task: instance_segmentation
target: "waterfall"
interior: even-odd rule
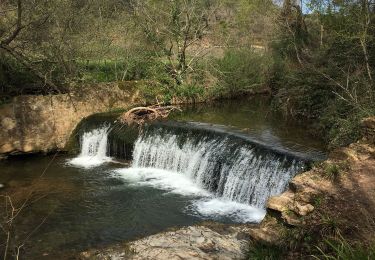
[[[69,161],[69,164],[86,168],[97,166],[112,159],[107,156],[107,152],[108,134],[109,126],[106,125],[96,129],[86,132],[80,137],[80,141],[81,153],[75,158]]]
[[[134,147],[132,168],[152,168],[161,169],[182,174],[213,194],[218,198],[222,198],[230,201],[247,204],[264,210],[267,199],[271,196],[282,193],[285,189],[289,181],[306,164],[303,160],[284,154],[265,149],[235,137],[218,135],[212,135],[186,131],[177,133],[165,128],[147,129],[137,140]]]
[[[286,188],[290,179],[296,174],[303,169],[307,161],[311,160],[308,155],[271,144],[266,144],[241,133],[226,131],[225,129],[201,124],[165,124],[159,123],[147,127],[138,135],[131,152],[122,128],[118,129],[118,132],[110,131],[108,126],[103,126],[97,129],[85,131],[80,137],[81,152],[78,157],[72,159],[69,163],[76,166],[87,168],[97,166],[111,160],[110,156],[119,156],[126,157],[132,154],[132,164],[130,168],[116,169],[115,173],[128,181],[132,185],[145,185],[186,196],[192,196],[192,204],[186,208],[191,213],[211,219],[222,217],[241,222],[260,222],[265,214],[266,203],[269,197],[283,192]]]

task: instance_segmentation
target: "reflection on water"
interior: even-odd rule
[[[268,97],[262,96],[247,99],[229,100],[218,103],[202,104],[197,104],[193,106],[188,106],[181,112],[177,112],[173,115],[173,119],[180,120],[200,122],[230,126],[256,137],[261,141],[295,150],[303,151],[307,152],[312,150],[319,151],[325,151],[325,146],[322,140],[316,137],[312,137],[309,133],[307,124],[298,124],[292,120],[287,120],[278,112],[272,111],[271,106],[271,101]]]

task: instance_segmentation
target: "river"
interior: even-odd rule
[[[317,138],[310,136],[307,130],[308,125],[301,125],[284,119],[281,115],[270,110],[270,101],[262,96],[249,99],[228,101],[185,107],[182,112],[175,112],[167,122],[160,123],[146,129],[136,139],[133,152],[124,156],[133,158],[129,166],[124,164],[128,158],[116,158],[113,143],[110,134],[113,115],[92,121],[90,129],[82,128],[80,132],[80,152],[76,155],[34,155],[14,157],[0,162],[0,183],[5,184],[1,194],[10,193],[15,205],[20,205],[28,198],[27,204],[16,219],[14,225],[15,243],[24,245],[21,249],[21,254],[28,259],[54,259],[65,258],[92,247],[99,247],[156,233],[169,228],[190,225],[207,220],[228,223],[259,223],[265,215],[265,203],[267,198],[284,190],[290,178],[305,169],[311,161],[322,160],[325,155],[324,143]],[[3,215],[6,210],[2,202]]]

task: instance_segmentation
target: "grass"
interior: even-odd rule
[[[337,164],[331,163],[326,163],[324,166],[324,174],[326,178],[332,181],[336,180],[338,177],[340,173],[340,168]]]
[[[102,60],[104,61],[94,61],[80,62],[79,65],[81,73],[81,80],[88,82],[102,83],[103,82],[110,82],[124,80],[128,80],[127,66],[126,62],[122,61]]]
[[[316,259],[337,260],[366,260],[375,259],[375,244],[368,248],[360,246],[353,246],[349,244],[347,240],[346,240],[339,234],[336,239],[328,239],[324,241],[325,245],[328,249],[324,250],[318,246],[317,248],[321,255],[316,255],[312,256]]]
[[[252,260],[277,260],[282,259],[285,255],[285,253],[284,249],[278,246],[274,245],[267,244],[259,242],[255,242],[250,245],[247,257],[247,259]]]

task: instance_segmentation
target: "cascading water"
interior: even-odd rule
[[[134,145],[132,167],[115,171],[131,183],[139,185],[146,185],[184,195],[197,197],[189,211],[204,216],[212,217],[223,216],[243,222],[258,222],[264,217],[266,201],[269,197],[283,192],[289,181],[298,171],[302,170],[306,162],[306,158],[302,158],[300,153],[268,146],[255,139],[249,139],[247,136],[202,124],[194,125],[173,123],[168,125],[153,125],[145,129],[139,136]],[[97,166],[112,159],[106,155],[124,154],[125,148],[118,152],[125,145],[121,142],[116,143],[116,136],[112,134],[112,142],[108,141],[109,129],[108,125],[84,133],[80,138],[81,152],[79,156],[69,161],[70,164],[87,168]]]
[[[109,126],[101,126],[103,127],[87,132],[85,132],[80,138],[81,154],[80,152],[79,156],[69,161],[69,164],[86,168],[94,167],[111,160],[111,158],[107,156],[107,146],[108,138]]]
[[[144,185],[150,185],[186,195],[211,195],[211,199],[199,200],[193,205],[199,213],[205,215],[236,215],[237,220],[252,222],[260,221],[263,217],[266,202],[269,197],[283,192],[289,181],[305,164],[304,160],[286,153],[269,149],[247,141],[233,135],[212,133],[205,131],[196,131],[186,128],[181,131],[175,128],[161,127],[151,127],[138,137],[134,147],[132,168],[118,171],[126,178]]]
[[[151,133],[147,132],[137,140],[133,154],[133,167],[142,168],[153,168],[162,169],[183,174],[191,178],[197,183],[217,196],[230,200],[252,205],[259,208],[263,208],[268,198],[283,191],[291,178],[303,167],[304,163],[298,160],[289,158],[285,155],[276,154],[269,152],[260,151],[257,147],[253,147],[248,144],[239,145],[229,138],[217,137],[198,137],[187,134],[178,135],[161,130]]]

